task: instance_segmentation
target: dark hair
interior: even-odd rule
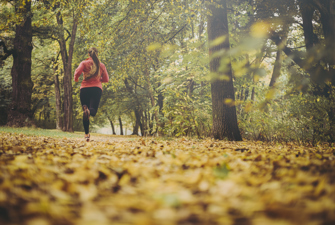
[[[95,76],[99,74],[100,66],[100,62],[97,56],[98,51],[97,48],[93,47],[91,47],[88,51],[89,54],[92,58],[95,64],[97,69],[94,75]]]

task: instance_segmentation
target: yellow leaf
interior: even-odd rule
[[[227,36],[223,36],[219,37],[210,42],[210,47],[214,47],[221,44],[226,40]]]
[[[230,98],[225,98],[224,100],[224,104],[225,104],[229,106],[234,106],[235,104],[234,100]]]
[[[276,92],[277,91],[273,88],[272,88],[267,92],[266,97],[267,100],[273,99]]]
[[[250,32],[253,37],[262,38],[267,37],[270,29],[270,24],[268,22],[264,21],[254,23],[251,27],[251,31]]]
[[[153,51],[158,49],[161,48],[161,44],[159,43],[154,43],[150,44],[147,48],[147,51]]]

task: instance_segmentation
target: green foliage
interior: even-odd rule
[[[168,95],[165,102],[166,103],[163,110],[163,116],[161,118],[162,123],[164,123],[163,130],[165,134],[172,136],[194,135],[203,136],[207,136],[211,129],[210,125],[212,119],[210,114],[211,108],[210,102],[209,100],[202,102],[200,98],[195,99],[191,99],[187,94],[183,93],[179,94],[178,92],[176,93],[170,93],[176,96]]]
[[[0,81],[1,79],[0,86],[0,125],[5,125],[7,121],[7,109],[11,101],[12,83],[11,74],[10,76],[11,68],[13,63],[12,60],[6,60],[0,71]]]
[[[161,122],[165,124],[162,129],[165,134],[174,136],[189,135],[207,136],[210,132],[211,116],[210,86],[207,80],[208,68],[208,54],[200,47],[202,43],[198,40],[192,39],[185,43],[188,48],[182,51],[177,50],[168,58],[166,60],[167,65],[159,73],[160,81],[163,84],[158,88],[164,95],[164,103],[162,111]],[[164,52],[161,53],[164,57]]]
[[[36,125],[46,128],[55,128],[55,112],[53,104],[55,104],[54,83],[54,73],[53,62],[57,56],[57,47],[55,42],[49,40],[43,41],[36,39],[34,40],[35,48],[32,57],[32,64],[34,65],[32,68],[32,80],[34,84],[33,90],[32,101],[32,108],[34,112],[36,123]]]
[[[38,1],[33,3],[33,34],[32,79],[34,83],[32,99],[32,108],[37,126],[54,129],[56,116],[55,110],[54,77],[58,75],[60,83],[61,99],[63,99],[63,76],[64,70],[58,41],[60,32],[56,19],[56,14],[61,13],[64,24],[66,43],[70,42],[73,18],[78,19],[78,29],[72,64],[73,71],[81,61],[87,58],[87,49],[93,46],[99,48],[99,59],[105,64],[110,76],[110,82],[103,85],[103,93],[98,114],[91,123],[94,127],[103,126],[112,122],[117,125],[119,116],[129,127],[142,124],[142,135],[152,135],[157,133],[168,136],[210,136],[212,123],[210,81],[218,75],[209,73],[208,45],[206,31],[207,7],[212,1],[189,0],[161,1],[141,1],[137,0],[121,1],[113,0],[71,1],[56,0],[52,1]],[[237,114],[240,128],[245,138],[272,141],[305,141],[309,142],[334,141],[334,126],[332,114],[334,110],[334,90],[330,88],[334,66],[330,60],[334,56],[327,49],[333,49],[326,39],[321,19],[324,8],[319,9],[312,15],[313,37],[318,41],[311,50],[306,49],[301,8],[299,1],[253,1],[236,0],[228,2],[229,36],[218,38],[214,44],[220,45],[225,38],[229,38],[231,50],[219,53],[213,57],[221,57],[221,71],[225,71],[231,61],[234,78],[235,102],[230,99],[226,102],[237,107]],[[15,25],[21,18],[14,13],[14,5],[6,1],[1,1],[0,20],[0,39],[11,49]],[[12,64],[11,57],[1,62],[0,79],[0,111],[4,113],[11,100],[11,80],[10,71]],[[80,83],[72,82],[73,88],[74,130],[82,130],[82,110],[79,97]],[[283,51],[280,75],[274,88],[268,88],[277,60],[277,51]],[[283,37],[287,28],[287,43],[278,44]],[[1,124],[5,123],[6,114],[1,114]],[[324,82],[328,83],[324,91],[320,91]],[[4,49],[0,47],[0,55],[4,55]],[[314,71],[313,66],[320,66]],[[220,76],[224,80],[228,77]]]
[[[320,96],[315,96],[310,93],[305,93],[299,92],[280,96],[271,100],[264,105],[252,103],[250,100],[241,104],[242,111],[239,123],[243,136],[248,139],[271,141],[284,141],[309,142],[315,144],[319,142],[332,141],[334,137],[329,113],[331,108],[335,102],[335,97],[334,93],[328,98]]]

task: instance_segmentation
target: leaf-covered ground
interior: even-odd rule
[[[279,224],[319,224],[326,225],[335,224],[335,147],[305,147],[293,145],[278,145],[272,146],[266,143],[246,142],[237,143],[221,141],[189,139],[175,139],[171,140],[155,139],[100,137],[87,144],[80,138],[57,138],[30,136],[20,134],[0,133],[0,224],[54,225],[67,224],[90,225],[103,224],[139,224],[143,225],[158,224],[253,224],[258,225]]]

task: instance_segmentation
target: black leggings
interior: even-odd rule
[[[95,116],[97,112],[100,100],[102,94],[102,90],[98,87],[87,87],[89,88],[84,88],[80,89],[80,99],[82,106],[85,105],[89,108],[91,117],[92,116]],[[89,120],[84,120],[83,118],[83,123],[85,131],[85,135],[89,133]]]

